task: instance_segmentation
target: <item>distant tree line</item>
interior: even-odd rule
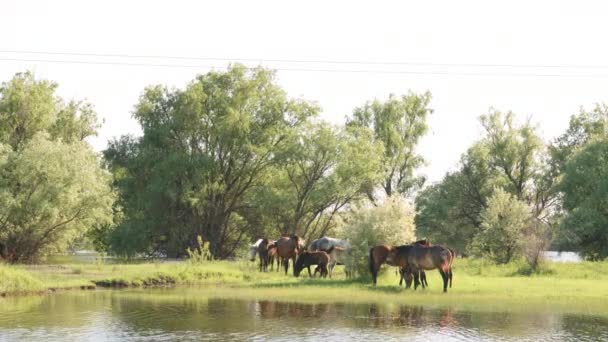
[[[357,248],[364,254],[366,243],[382,237],[427,237],[434,243],[446,243],[466,255],[481,255],[500,263],[524,256],[533,261],[548,247],[580,251],[591,260],[608,257],[608,108],[601,105],[573,116],[568,131],[550,143],[543,142],[532,122],[518,122],[514,114],[493,110],[479,119],[485,134],[462,155],[457,170],[447,173],[440,182],[428,185],[415,171],[425,162],[415,149],[427,130],[427,118],[430,113],[431,93],[392,95],[385,101],[375,100],[363,104],[346,117],[344,125],[332,125],[319,118],[320,108],[314,103],[289,97],[277,84],[273,70],[232,65],[225,72],[213,71],[196,77],[183,89],[171,89],[161,85],[145,88],[132,114],[143,130],[142,136],[123,136],[111,141],[102,155],[96,155],[85,140],[96,133],[100,125],[91,104],[80,101],[66,101],[55,95],[55,83],[37,79],[30,73],[18,74],[0,86],[0,257],[11,262],[32,262],[49,254],[87,245],[119,256],[158,255],[182,258],[188,248],[198,247],[200,237],[207,242],[214,258],[232,257],[255,238],[294,233],[311,240],[327,234],[356,235],[362,241]],[[404,217],[414,216],[406,204],[382,204],[392,197],[416,198],[415,227],[395,212],[406,211]],[[403,233],[384,226],[393,222],[404,222]],[[391,233],[374,234],[369,227]]]

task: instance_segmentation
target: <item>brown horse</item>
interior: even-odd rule
[[[299,255],[294,266],[294,276],[299,277],[302,270],[306,267],[310,276],[312,277],[310,269],[310,265],[316,265],[320,272],[321,277],[325,277],[329,274],[327,266],[330,261],[330,257],[328,253],[324,251],[320,251],[310,252],[306,251]],[[330,247],[329,253],[334,247]],[[315,272],[316,275],[316,269]]]
[[[432,246],[428,247],[419,245],[413,245],[411,249],[407,253],[407,266],[411,269],[414,276],[414,289],[416,289],[420,283],[418,271],[427,270],[438,269],[443,279],[443,291],[447,293],[448,280],[451,288],[452,271],[452,267],[454,256],[455,255],[451,249],[441,246]]]
[[[295,266],[297,254],[298,256],[303,249],[303,248],[301,239],[297,235],[293,234],[289,236],[283,236],[275,242],[277,255],[281,260],[285,270],[285,274],[287,274],[289,266],[289,260],[292,259]]]
[[[372,275],[372,282],[375,287],[377,280],[377,275],[382,264],[385,263],[391,266],[396,266],[402,269],[406,269],[407,265],[407,255],[412,247],[412,245],[406,245],[395,247],[388,245],[379,245],[370,249],[369,262],[370,271]]]
[[[270,265],[270,269],[273,270],[274,268],[274,262],[276,259],[277,263],[277,271],[279,271],[280,267],[280,262],[279,258],[277,254],[276,241],[272,240],[269,241],[273,242],[268,245],[268,264]]]

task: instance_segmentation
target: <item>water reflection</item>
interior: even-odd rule
[[[504,340],[608,340],[608,321],[605,317],[564,314],[553,312],[487,312],[460,310],[450,307],[439,307],[381,304],[363,305],[341,304],[308,304],[268,301],[269,300],[249,301],[206,297],[196,292],[183,293],[179,290],[137,291],[119,291],[67,292],[49,296],[0,299],[0,341],[39,339],[53,341],[76,340],[106,341],[175,340],[272,340],[281,341],[329,339],[333,341],[357,339],[391,341],[406,338],[414,340],[476,340],[481,339]]]

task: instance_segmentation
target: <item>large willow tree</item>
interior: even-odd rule
[[[306,102],[290,99],[274,80],[274,73],[262,68],[250,69],[237,65],[224,72],[210,72],[198,77],[182,90],[157,86],[146,89],[135,109],[134,116],[143,128],[142,138],[124,137],[111,143],[105,155],[116,176],[116,182],[120,189],[124,220],[112,234],[111,243],[116,252],[126,254],[159,252],[171,256],[181,256],[186,248],[195,244],[197,235],[210,242],[210,250],[215,257],[228,257],[249,235],[251,224],[241,213],[251,207],[246,198],[254,189],[263,185],[266,177],[274,176],[267,172],[293,129],[317,113],[318,108]]]

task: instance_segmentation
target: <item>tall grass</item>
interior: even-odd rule
[[[27,271],[6,265],[0,264],[0,294],[22,293],[43,291],[46,289],[43,283],[38,279]]]

